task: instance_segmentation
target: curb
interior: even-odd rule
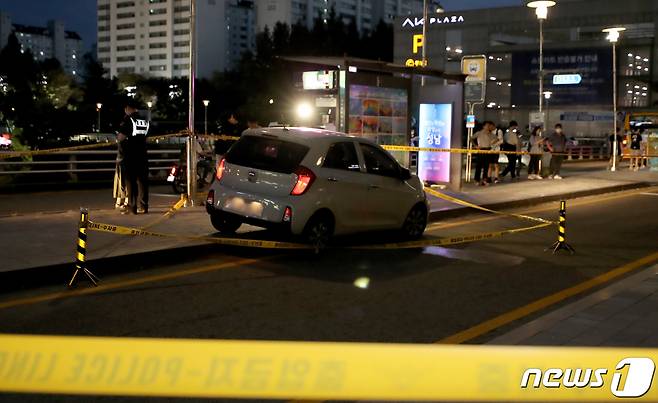
[[[0,272],[0,293],[10,290],[14,291],[26,288],[19,284],[24,279],[28,279],[30,284],[29,288],[34,288],[34,278],[40,278],[41,285],[64,284],[73,272],[74,260],[72,255],[71,263],[59,263],[54,265],[33,267],[4,272]],[[188,255],[194,255],[204,248],[214,248],[215,245],[204,244],[182,246],[177,248],[160,249],[124,255],[89,260],[86,262],[95,268],[102,266],[110,269],[101,274],[114,273],[135,272],[131,269],[123,270],[119,267],[125,267],[126,259],[133,263],[144,261],[151,262],[158,260],[165,260],[178,256],[183,252]],[[655,184],[648,182],[639,182],[582,191],[578,191],[541,197],[536,197],[528,199],[486,204],[480,206],[494,210],[500,210],[523,207],[527,207],[543,203],[625,191],[650,187]],[[482,213],[469,207],[459,207],[454,209],[430,212],[429,222],[436,222],[444,219],[460,217]]]
[[[628,190],[640,189],[654,186],[649,182],[639,182],[621,185],[617,185],[581,191],[575,191],[559,194],[531,198],[527,199],[485,204],[480,206],[493,210],[502,210],[523,207],[528,207],[543,203],[598,195],[603,194],[620,192]],[[431,211],[429,217],[430,222],[439,221],[443,219],[460,217],[472,214],[481,213],[468,207],[459,207],[454,209],[437,211]]]

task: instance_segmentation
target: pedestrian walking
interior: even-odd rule
[[[630,149],[631,157],[630,161],[629,170],[637,171],[640,169],[642,157],[642,145],[643,139],[642,135],[639,130],[635,129],[631,134],[630,139]]]
[[[509,127],[505,133],[501,148],[503,151],[514,152],[521,152],[522,144],[518,127],[518,123],[515,121],[511,121]],[[520,159],[520,155],[514,154],[506,154],[508,161],[508,163],[505,169],[501,174],[501,178],[504,178],[509,172],[513,180],[517,178],[517,163]]]
[[[494,126],[492,131],[491,148],[492,151],[496,151],[497,153],[488,154],[490,158],[489,163],[489,175],[490,181],[493,181],[493,183],[499,183],[500,179],[499,178],[500,169],[499,162],[501,147],[503,143],[503,136],[504,138],[503,130]]]
[[[483,151],[490,151],[492,144],[492,132],[495,128],[494,123],[486,120],[483,125],[482,129],[474,134],[472,141],[474,141],[475,149]],[[486,154],[477,154],[476,157],[475,181],[477,185],[486,186],[489,182],[489,164],[491,159],[490,154]]]
[[[543,151],[544,142],[544,138],[542,136],[542,126],[536,126],[533,130],[531,134],[529,139],[528,150],[531,153],[528,168],[528,180],[542,180],[543,178],[540,174],[540,165],[541,155]]]
[[[551,159],[549,173],[549,179],[555,179],[559,180],[563,179],[560,175],[561,167],[565,156],[567,139],[563,131],[562,125],[558,123],[555,126],[554,132],[550,135],[546,141],[549,150],[551,154]]]
[[[131,99],[126,103],[124,111],[125,115],[121,124],[117,137],[120,142],[125,140],[124,155],[122,171],[125,175],[125,181],[128,198],[128,204],[127,208],[122,209],[122,214],[148,214],[149,191],[148,182],[148,162],[146,141],[149,128],[149,122],[140,115],[138,111],[138,103]]]

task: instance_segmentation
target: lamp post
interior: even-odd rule
[[[190,23],[189,46],[190,51],[188,79],[188,128],[189,134],[187,144],[187,206],[193,206],[197,188],[197,172],[196,174],[197,157],[194,146],[196,141],[194,124],[195,120],[195,90],[196,68],[196,0],[189,0],[190,8]]]
[[[612,154],[612,162],[611,171],[616,171],[618,147],[617,134],[617,72],[616,49],[616,45],[620,37],[621,32],[625,31],[627,28],[619,27],[614,27],[610,28],[607,28],[601,31],[608,34],[607,38],[610,43],[612,43],[613,61],[613,71],[612,69],[613,80],[613,130],[612,134],[613,138]]]
[[[98,103],[96,104],[97,116],[97,132],[100,133],[101,117],[101,115],[102,103]]]
[[[542,0],[540,1],[532,1],[527,3],[527,7],[535,9],[536,15],[539,21],[539,33],[540,31],[539,40],[539,113],[543,113],[543,84],[544,72],[543,49],[544,43],[543,24],[548,16],[548,8],[555,6],[556,1]]]
[[[204,134],[207,135],[208,133],[208,108],[210,101],[208,100],[203,100],[204,110]]]
[[[553,93],[550,91],[545,91],[544,90],[543,95],[546,101],[546,111],[545,126],[545,130],[549,130],[549,119],[550,115],[549,102]]]
[[[148,121],[150,122],[152,118],[152,115],[151,110],[153,106],[153,102],[152,101],[148,101],[147,103],[148,111]]]

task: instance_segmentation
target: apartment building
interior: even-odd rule
[[[13,23],[10,14],[0,11],[0,48],[6,46],[9,36],[14,33],[21,47],[21,51],[25,52],[29,51],[37,61],[42,61],[47,59],[54,58],[58,60],[66,72],[72,75],[78,75],[82,67],[83,43],[81,37],[75,32],[65,30],[65,24],[61,21],[49,21],[47,27],[40,27],[17,24]]]
[[[327,19],[332,8],[345,23],[355,22],[358,30],[362,33],[371,30],[382,20],[389,23],[393,22],[396,16],[408,15],[422,13],[423,7],[423,0],[258,0],[256,4],[257,26],[259,33],[267,26],[271,29],[278,21],[290,25],[301,22],[311,29],[316,19]]]
[[[111,77],[124,73],[134,73],[166,78],[185,77],[189,74],[190,52],[190,0],[98,0],[98,59],[108,70]],[[208,79],[215,72],[230,69],[237,63],[244,52],[253,48],[253,1],[237,0],[205,0],[196,2],[197,50],[197,76]]]

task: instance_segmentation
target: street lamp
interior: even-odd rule
[[[612,156],[612,162],[611,171],[616,171],[616,166],[618,149],[617,132],[617,73],[616,50],[616,45],[620,37],[621,32],[627,29],[623,27],[610,27],[612,28],[607,28],[601,31],[608,34],[607,38],[610,43],[612,43],[613,59],[613,69],[612,73],[613,77],[613,129],[612,135],[613,137]]]
[[[543,0],[539,1],[532,1],[527,3],[527,7],[535,9],[536,15],[539,21],[539,29],[540,33],[539,44],[539,113],[541,114],[543,110],[543,81],[544,73],[543,69],[544,65],[543,56],[543,41],[544,43],[543,24],[548,16],[548,8],[552,7],[556,5],[556,1]]]
[[[150,123],[152,117],[151,110],[153,106],[153,102],[152,101],[148,101],[147,103],[148,111],[148,120]]]
[[[101,115],[102,103],[98,103],[96,104],[97,116],[97,132],[100,133],[101,117]]]
[[[204,110],[204,134],[207,135],[208,133],[208,108],[210,101],[208,100],[203,100]]]
[[[546,101],[546,111],[545,126],[544,130],[547,131],[549,130],[549,123],[550,113],[549,106],[549,102],[553,93],[550,91],[545,91],[544,90],[543,95]]]

